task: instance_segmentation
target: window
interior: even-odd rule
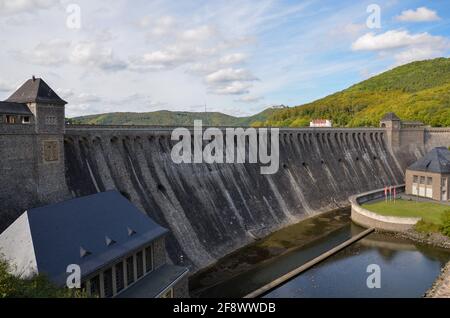
[[[151,272],[153,269],[153,262],[152,251],[152,247],[150,246],[145,249],[146,267],[146,272]]]
[[[107,269],[109,270],[104,271],[103,276],[104,292],[104,296],[107,297],[112,297],[113,295],[113,285],[112,268]]]
[[[118,292],[119,292],[124,289],[124,279],[123,262],[121,262],[115,265],[116,290]]]
[[[6,115],[6,123],[11,124],[15,124],[16,122],[16,117],[12,115]]]
[[[126,259],[127,275],[127,284],[129,285],[133,283],[134,281],[134,267],[133,256],[131,256]]]
[[[28,116],[23,116],[22,119],[22,123],[25,124],[29,124],[30,122],[30,117]]]
[[[419,177],[415,175],[413,177],[413,183],[418,183],[419,179]]]
[[[427,177],[427,185],[432,185],[432,177]]]
[[[425,178],[426,177],[422,176],[420,178],[420,184],[425,184]]]
[[[173,290],[172,288],[168,290],[163,294],[162,294],[161,298],[173,298]]]
[[[45,123],[48,125],[56,125],[57,123],[57,117],[55,116],[47,116],[45,120]]]
[[[100,295],[100,278],[98,274],[97,276],[93,277],[90,281],[90,295],[93,297],[99,297]]]
[[[143,276],[144,272],[143,256],[143,252],[141,251],[136,254],[136,256],[137,278],[139,278]]]

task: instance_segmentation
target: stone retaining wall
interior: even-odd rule
[[[421,219],[419,218],[409,218],[380,215],[363,208],[360,204],[385,197],[384,196],[384,189],[381,189],[372,191],[349,197],[351,205],[351,218],[353,222],[364,227],[370,228],[374,228],[378,230],[393,232],[401,232],[409,230]],[[405,185],[395,186],[397,194],[404,191]]]

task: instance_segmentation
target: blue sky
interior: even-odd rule
[[[285,104],[291,106],[303,104],[340,90],[393,67],[413,61],[450,55],[450,8],[448,0],[426,1],[365,1],[211,0],[150,1],[144,0],[77,1],[53,0],[0,0],[0,98],[5,98],[26,79],[33,74],[46,80],[69,104],[66,109],[69,116],[119,111],[152,111],[161,109],[195,111],[213,110],[239,116],[256,113],[271,105]],[[372,4],[380,9],[380,25],[371,24],[374,12],[366,9]]]

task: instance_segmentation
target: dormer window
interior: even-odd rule
[[[15,124],[16,122],[16,116],[12,115],[6,115],[6,120],[5,122],[9,124]]]

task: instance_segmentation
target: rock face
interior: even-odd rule
[[[320,212],[348,205],[347,199],[350,195],[379,188],[389,184],[403,184],[403,169],[423,153],[421,149],[412,147],[396,156],[387,148],[383,129],[292,129],[280,130],[280,170],[274,175],[261,175],[259,164],[174,164],[170,155],[173,143],[170,139],[170,131],[159,130],[75,128],[66,129],[65,139],[66,183],[73,196],[79,196],[112,189],[118,189],[139,208],[171,231],[171,237],[167,240],[169,255],[174,263],[190,264],[193,270],[207,266],[219,258],[252,241],[256,238]]]

